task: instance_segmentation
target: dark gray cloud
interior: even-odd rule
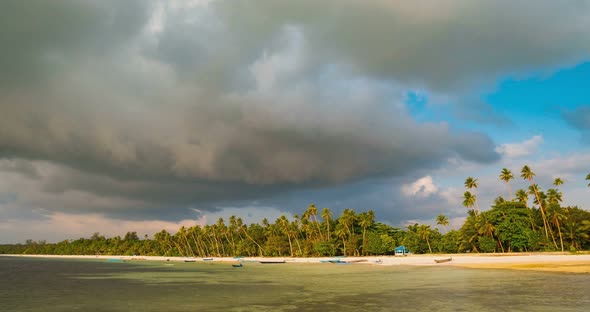
[[[471,87],[477,86],[474,82],[493,79],[502,74],[517,75],[523,70],[548,68],[587,59],[590,51],[590,43],[583,39],[590,22],[587,17],[590,5],[582,0],[565,4],[552,1],[537,1],[533,4],[525,1],[477,1],[459,0],[445,1],[444,5],[427,2],[356,1],[352,0],[338,1],[280,1],[268,0],[258,1],[255,7],[248,1],[230,1],[213,1],[215,8],[238,42],[245,47],[259,47],[284,25],[298,25],[304,30],[313,54],[310,61],[315,64],[337,63],[348,64],[353,70],[363,74],[412,83],[423,83],[435,89],[460,88],[464,85]]]
[[[131,37],[136,35],[146,21],[149,13],[147,2],[134,0],[124,1],[86,1],[58,0],[52,1],[34,0],[25,2],[16,0],[7,0],[0,3],[0,41],[2,48],[0,63],[0,87],[29,85],[33,83],[41,83],[48,79],[54,78],[72,62],[80,58],[86,59],[106,56],[115,49],[119,48]]]
[[[489,136],[449,128],[446,124],[415,122],[405,106],[405,93],[417,89],[457,99],[471,85],[492,80],[500,74],[518,74],[523,70],[568,64],[588,55],[590,46],[585,38],[587,4],[572,4],[557,11],[552,1],[530,7],[504,2],[451,1],[443,8],[411,4],[392,4],[388,1],[260,1],[254,6],[247,2],[214,0],[207,6],[181,6],[155,1],[11,1],[0,3],[1,49],[0,98],[0,158],[17,162],[5,171],[25,173],[30,181],[22,181],[22,191],[32,190],[23,204],[32,209],[68,212],[100,212],[121,218],[165,218],[176,221],[193,213],[190,209],[215,210],[221,203],[244,202],[312,188],[325,188],[391,177],[416,177],[417,172],[437,168],[452,157],[483,164],[499,159]],[[451,109],[471,117],[468,100],[448,103]]]
[[[562,113],[564,117],[568,123],[577,129],[585,131],[590,131],[590,105],[586,106],[581,106],[571,111],[565,111]]]
[[[581,132],[582,137],[582,141],[590,144],[590,105],[586,106],[580,106],[573,110],[566,111],[562,111],[562,115],[567,122],[573,127]]]

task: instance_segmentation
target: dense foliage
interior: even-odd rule
[[[563,194],[556,188],[548,189],[546,193],[533,181],[534,173],[526,165],[521,172],[521,178],[532,182],[528,190],[517,190],[512,199],[496,198],[494,205],[488,210],[480,212],[476,192],[478,180],[470,177],[464,182],[467,189],[463,196],[463,205],[468,209],[467,218],[459,230],[446,230],[449,224],[448,216],[438,215],[435,223],[443,229],[444,235],[439,229],[423,224],[413,224],[402,230],[375,221],[375,214],[371,210],[359,213],[347,208],[335,219],[330,209],[325,208],[320,212],[312,203],[300,217],[296,215],[290,221],[285,215],[270,223],[265,218],[261,224],[243,224],[242,219],[232,215],[227,223],[221,218],[214,224],[187,228],[181,227],[174,235],[164,230],[155,233],[151,240],[146,236],[141,240],[135,232],[128,232],[123,239],[119,236],[108,238],[96,233],[91,237],[52,243],[29,241],[25,244],[0,245],[0,253],[24,254],[137,255],[154,255],[191,257],[232,256],[340,256],[381,255],[392,254],[395,246],[404,245],[415,253],[508,252],[533,251],[576,251],[590,248],[590,212],[576,207],[561,207]],[[510,170],[503,168],[499,178],[506,183],[510,194],[510,181],[514,178]],[[564,183],[558,177],[554,182],[555,187]],[[529,196],[533,199],[534,206],[528,207]],[[585,178],[590,181],[590,174]]]

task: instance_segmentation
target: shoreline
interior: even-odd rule
[[[403,257],[389,256],[343,257],[316,257],[302,258],[280,257],[211,257],[207,258],[195,257],[138,256],[104,255],[46,255],[12,254],[0,254],[0,256],[13,257],[45,258],[66,259],[110,260],[115,259],[123,261],[160,261],[191,262],[218,262],[227,263],[268,261],[274,262],[319,264],[331,260],[339,260],[346,263],[357,264],[368,264],[382,266],[449,266],[479,269],[502,269],[525,270],[571,273],[590,273],[590,254],[569,254],[555,253],[513,254],[448,254],[426,255],[411,255]],[[452,262],[436,263],[435,260],[452,258]]]

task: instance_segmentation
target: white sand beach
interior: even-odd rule
[[[156,261],[225,262],[229,263],[269,261],[285,261],[285,263],[322,263],[331,260],[339,260],[345,262],[357,264],[369,264],[383,266],[398,266],[402,265],[415,266],[456,266],[472,268],[491,268],[548,271],[582,273],[590,273],[590,254],[546,254],[542,253],[524,254],[510,253],[512,254],[448,254],[426,255],[409,255],[404,257],[386,256],[346,257],[311,257],[307,258],[273,257],[245,257],[241,258],[221,257],[202,258],[198,257],[131,256],[98,255],[94,256],[84,255],[0,255],[1,256],[76,259],[116,259],[126,261]],[[436,264],[435,260],[452,258],[452,261]]]

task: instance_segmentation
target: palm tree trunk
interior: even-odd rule
[[[293,256],[293,250],[292,245],[291,236],[290,236],[288,231],[286,231],[286,233],[288,238],[290,250],[290,254],[292,258]]]
[[[264,249],[246,232],[248,231],[242,228],[242,230],[247,237],[259,247],[260,256],[264,256]]]
[[[539,204],[539,206],[542,216],[544,224],[544,228],[546,235],[547,240],[549,238],[548,229],[548,222],[545,215],[542,205],[542,204],[535,186],[534,187],[534,183],[532,179],[529,179],[530,182],[535,193],[535,195]]]
[[[363,254],[366,255],[367,255],[366,248],[366,227],[363,227],[363,247],[362,245],[363,250]]]
[[[499,238],[498,236],[497,238],[498,242],[501,248],[503,254],[505,252],[504,249],[503,245],[500,239]]]
[[[561,247],[561,251],[564,252],[563,240],[562,233],[560,229],[560,225],[559,220],[556,220],[556,222],[558,229],[560,240]]]
[[[432,251],[431,246],[430,246],[428,237],[427,236],[426,241],[430,252],[432,255]]]

